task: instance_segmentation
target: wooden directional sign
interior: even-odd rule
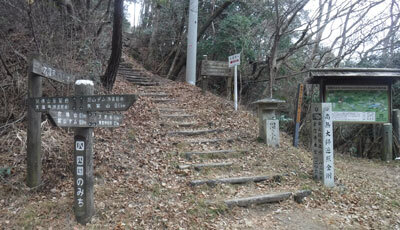
[[[59,127],[79,127],[83,128],[88,127],[118,127],[122,123],[123,115],[100,112],[78,112],[70,110],[68,111],[54,111],[50,110],[49,113],[54,123]]]
[[[75,79],[77,77],[71,74],[68,74],[61,70],[54,68],[48,64],[45,63],[34,58],[32,60],[32,70],[31,72],[37,75],[39,75],[65,84],[69,84],[75,82]]]
[[[223,76],[228,77],[232,76],[232,73],[228,66],[228,63],[219,61],[215,61],[203,60],[201,66],[201,75],[212,76]]]
[[[51,110],[64,111],[71,111],[69,110],[78,111],[126,111],[137,99],[136,95],[91,95],[89,96],[84,96],[62,97],[49,97],[31,98],[28,103],[33,107],[36,112],[46,112]]]

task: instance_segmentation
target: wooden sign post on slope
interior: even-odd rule
[[[41,183],[42,166],[41,161],[41,112],[36,110],[32,107],[28,105],[27,114],[27,175],[26,182],[28,187],[38,187]],[[41,58],[33,57],[29,66],[28,73],[29,73],[28,80],[28,99],[42,97],[42,77],[48,78],[64,84],[74,83],[76,77],[72,74],[68,74],[58,69],[54,68],[39,59]]]
[[[36,112],[46,112],[50,115],[52,122],[59,127],[75,127],[74,150],[74,209],[76,218],[79,223],[84,224],[89,222],[94,213],[93,184],[93,127],[118,127],[122,123],[123,115],[110,113],[110,111],[126,111],[137,99],[136,95],[92,95],[94,91],[94,85],[92,81],[86,80],[78,80],[75,84],[75,96],[69,97],[46,97],[29,98],[29,108]]]

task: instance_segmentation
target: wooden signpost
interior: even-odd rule
[[[41,112],[36,110],[32,107],[28,105],[27,114],[27,176],[26,180],[27,186],[32,188],[40,185],[41,183],[42,166],[41,161]],[[38,57],[33,57],[29,66],[28,73],[29,73],[28,80],[28,99],[42,97],[42,77],[54,80],[58,82],[66,84],[72,83],[75,81],[76,75],[68,74],[62,71],[52,67],[48,64],[44,62]]]
[[[41,112],[45,112],[50,115],[54,124],[59,127],[75,127],[74,148],[74,209],[76,218],[79,223],[84,224],[89,222],[94,213],[93,184],[93,127],[118,127],[122,122],[123,116],[119,114],[110,113],[110,111],[126,111],[137,99],[136,95],[92,95],[94,91],[94,85],[92,81],[86,80],[78,80],[75,84],[75,96],[69,97],[41,97],[41,76],[51,76],[51,79],[64,83],[69,83],[74,77],[66,74],[38,61],[33,59],[29,78],[28,123],[27,182],[28,186],[33,187],[40,185],[41,177],[41,139],[40,122]]]
[[[301,111],[303,99],[304,88],[304,84],[299,84],[298,88],[297,97],[297,101],[295,115],[295,127],[293,139],[293,145],[294,147],[298,147],[299,138],[299,134],[301,118]]]
[[[228,65],[229,64],[224,61],[211,61],[207,59],[207,55],[203,55],[204,59],[201,64],[202,87],[203,94],[207,89],[208,85],[208,78],[211,77],[226,77],[227,84],[226,85],[227,93],[227,97],[229,101],[231,99],[232,89],[232,72]]]

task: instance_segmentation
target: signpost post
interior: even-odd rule
[[[58,127],[75,127],[74,148],[74,210],[77,221],[82,224],[89,222],[94,213],[93,184],[93,128],[98,127],[118,127],[122,122],[123,116],[119,114],[110,113],[110,111],[126,111],[137,99],[136,95],[92,95],[94,90],[94,85],[92,81],[86,80],[78,80],[75,84],[75,96],[63,97],[38,97],[29,99],[29,108],[35,112],[48,112],[53,122]]]
[[[27,110],[27,173],[26,182],[28,187],[38,187],[41,183],[42,166],[41,161],[41,112],[34,109],[33,107],[29,106]],[[72,74],[68,74],[58,69],[52,67],[48,64],[44,62],[38,57],[33,56],[31,59],[28,71],[29,72],[28,81],[28,98],[30,99],[40,97],[42,96],[42,77],[48,78],[64,84],[74,83],[76,77]]]
[[[74,210],[76,218],[79,223],[85,224],[89,222],[94,213],[94,209],[93,170],[93,128],[84,127],[84,128],[75,128],[74,147]],[[92,81],[84,80],[78,80],[75,84],[75,94],[76,96],[93,94],[94,90],[94,85]]]
[[[295,127],[293,139],[293,146],[296,147],[298,146],[299,137],[299,133],[301,118],[301,112],[303,96],[304,88],[304,84],[299,84],[298,89],[297,99],[297,103],[295,115]]]
[[[42,97],[41,82],[41,77],[47,77],[62,83],[70,83],[75,79],[75,75],[68,75],[61,71],[53,68],[37,59],[32,59],[30,74],[28,78],[29,95],[28,102],[28,117],[27,170],[27,183],[29,187],[35,187],[41,184],[41,139],[40,120],[42,112],[49,113],[54,124],[60,127],[75,127],[74,148],[74,210],[77,221],[83,225],[89,222],[94,213],[93,184],[93,127],[118,127],[122,122],[123,115],[115,114],[106,111],[126,111],[137,99],[136,95],[92,95],[94,91],[94,85],[92,81],[86,80],[78,80],[75,84],[75,96],[65,97]]]
[[[240,53],[238,54],[234,54],[236,55],[229,56],[229,67],[234,67],[234,102],[235,110],[237,110],[238,104],[238,98],[237,73],[237,66],[240,65]]]

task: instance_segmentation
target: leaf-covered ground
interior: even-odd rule
[[[312,154],[304,149],[291,147],[291,137],[281,132],[281,146],[276,149],[268,147],[257,140],[258,129],[257,118],[243,107],[234,112],[232,103],[209,93],[203,95],[199,89],[184,83],[162,82],[161,86],[140,87],[119,78],[113,93],[165,93],[175,100],[167,103],[157,103],[149,96],[140,96],[138,101],[125,113],[122,127],[111,129],[95,129],[94,165],[95,179],[95,214],[91,222],[84,227],[76,223],[73,212],[72,150],[73,130],[53,128],[47,120],[42,123],[43,135],[43,183],[39,188],[29,189],[24,183],[26,164],[25,160],[26,133],[24,124],[16,124],[14,131],[0,138],[0,167],[11,167],[11,174],[0,178],[0,224],[2,229],[400,229],[400,167],[398,162],[386,163],[376,160],[369,160],[350,157],[335,153],[336,187],[328,190],[312,179]],[[244,208],[227,208],[223,201],[228,199],[280,192],[293,192],[308,188],[314,192],[301,205],[289,199],[280,203],[261,205]],[[204,185],[193,188],[187,184],[192,180],[197,179],[257,175],[283,175],[280,179],[242,185],[219,184],[211,187]],[[198,170],[190,169],[178,169],[178,165],[193,163],[207,163],[212,162],[233,162],[231,167]],[[184,152],[219,150],[225,149],[239,150],[235,153],[219,156],[194,157],[191,161],[185,158]],[[168,132],[180,130],[204,130],[217,129],[221,132],[196,136],[168,135]],[[216,138],[233,140],[214,143],[191,143],[187,141]],[[164,114],[192,114],[190,118],[165,118]],[[182,122],[196,124],[185,128],[177,127]],[[167,112],[168,109],[181,109],[181,112]]]

